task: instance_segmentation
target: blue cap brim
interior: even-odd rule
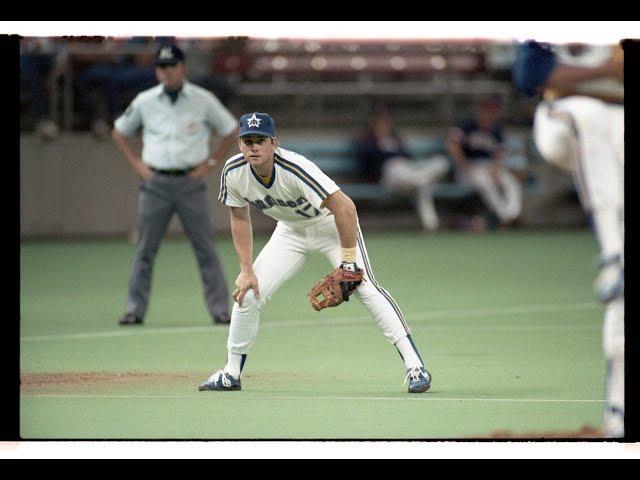
[[[267,137],[271,137],[274,135],[270,132],[269,132],[258,130],[253,130],[249,132],[239,133],[238,138],[246,136],[254,135],[258,135]]]

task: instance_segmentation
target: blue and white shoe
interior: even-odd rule
[[[235,378],[222,370],[219,370],[212,375],[198,387],[199,391],[237,391],[241,390],[241,384],[240,380]]]
[[[619,406],[609,405],[605,410],[603,427],[602,428],[604,438],[623,438],[625,433],[624,424],[624,407]]]
[[[405,378],[405,383],[408,379],[409,381],[408,393],[420,393],[425,392],[429,390],[432,378],[430,373],[423,367],[414,367],[407,370],[407,374]]]

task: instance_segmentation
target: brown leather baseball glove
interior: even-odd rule
[[[344,301],[348,301],[350,295],[362,281],[364,272],[354,264],[344,263],[321,280],[312,288],[308,295],[311,304],[314,309],[319,311],[327,307],[334,307],[339,305]]]

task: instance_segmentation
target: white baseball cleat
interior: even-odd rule
[[[218,370],[199,386],[199,391],[237,391],[241,390],[241,384],[240,380],[235,378],[222,370]]]
[[[408,392],[411,393],[422,393],[426,391],[430,388],[431,380],[432,378],[429,372],[423,367],[414,367],[407,370],[407,374],[405,378],[405,384],[408,379],[409,383]]]
[[[624,411],[622,408],[609,405],[605,412],[603,426],[602,428],[603,434],[606,438],[624,438]]]

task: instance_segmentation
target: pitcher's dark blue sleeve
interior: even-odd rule
[[[514,63],[512,69],[512,75],[513,81],[518,90],[529,97],[536,96],[538,87],[544,85],[551,74],[557,63],[554,53],[548,44],[544,44],[529,40],[520,45],[517,49]]]

